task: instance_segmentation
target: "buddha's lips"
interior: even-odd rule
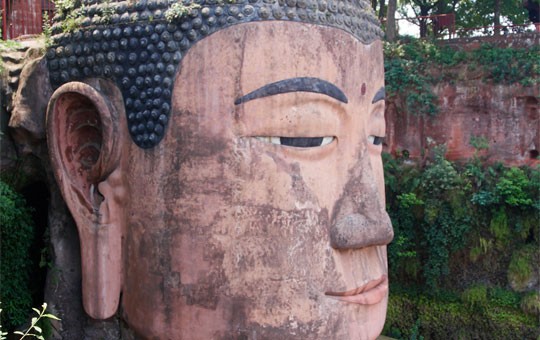
[[[379,303],[388,293],[388,279],[385,274],[378,279],[370,281],[364,285],[355,289],[344,292],[333,292],[329,291],[324,294],[328,296],[345,302],[346,302],[364,305],[370,305]]]

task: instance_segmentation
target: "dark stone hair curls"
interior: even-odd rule
[[[54,19],[52,45],[47,52],[51,83],[55,89],[65,83],[91,77],[101,77],[112,79],[121,89],[126,110],[129,130],[134,142],[141,148],[150,148],[158,144],[164,136],[170,116],[172,90],[178,65],[187,51],[194,43],[219,30],[239,23],[276,20],[302,22],[339,28],[351,34],[367,45],[383,35],[369,3],[363,0],[188,0],[181,1],[163,0],[115,1],[81,0],[72,7],[61,10]],[[70,23],[77,28],[68,28]]]

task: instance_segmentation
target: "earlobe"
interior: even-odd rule
[[[49,149],[53,170],[63,196],[77,224],[81,247],[81,255],[83,303],[86,312],[95,319],[106,319],[117,311],[122,283],[122,251],[121,242],[124,229],[124,222],[122,204],[125,188],[122,175],[121,146],[124,139],[125,124],[120,91],[112,84],[106,81],[96,80],[87,83],[75,82],[65,84],[55,91],[49,103],[47,113],[47,130]]]

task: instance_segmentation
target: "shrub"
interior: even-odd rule
[[[472,308],[477,308],[484,307],[487,303],[488,299],[487,298],[487,287],[484,285],[477,285],[472,287],[471,287],[466,290],[462,293],[462,299],[466,304],[468,306]]]
[[[538,283],[538,275],[537,270],[539,255],[540,250],[539,250],[533,245],[527,245],[522,248],[514,252],[508,268],[508,280],[512,288],[517,291],[522,292],[530,289],[532,285]]]
[[[537,292],[531,292],[523,297],[521,301],[520,306],[523,311],[528,314],[539,316],[540,316],[540,294]]]
[[[490,230],[492,234],[495,238],[497,243],[501,248],[505,246],[509,241],[510,235],[510,230],[508,224],[508,218],[506,214],[506,210],[502,207],[496,211],[490,222]]]
[[[525,315],[518,309],[498,307],[487,304],[483,309],[471,308],[466,304],[455,301],[446,301],[439,298],[428,298],[424,296],[414,296],[404,293],[394,291],[390,296],[388,307],[387,320],[383,331],[384,335],[400,339],[410,339],[414,336],[432,339],[536,339],[540,334],[535,316]]]
[[[504,289],[499,287],[495,287],[488,290],[489,299],[489,303],[497,306],[504,307],[518,308],[519,306],[520,298],[519,294],[510,290]]]
[[[504,172],[502,177],[496,185],[497,192],[503,199],[506,204],[516,207],[519,206],[529,206],[533,204],[533,200],[528,195],[529,180],[523,170],[518,168],[512,167]]]
[[[394,227],[394,241],[388,246],[389,274],[392,285],[390,293],[387,334],[396,338],[409,338],[419,335],[427,339],[454,338],[496,338],[537,338],[540,334],[533,316],[525,314],[522,310],[535,311],[534,298],[522,299],[520,293],[498,287],[508,287],[509,281],[520,282],[532,289],[540,258],[538,214],[540,206],[540,169],[506,167],[500,164],[485,165],[477,158],[465,164],[458,164],[444,159],[444,149],[434,152],[435,158],[427,161],[425,166],[414,166],[400,158],[392,158],[388,155],[383,155],[386,184],[387,208]],[[443,293],[448,291],[458,297],[454,299],[443,299]]]
[[[0,298],[4,312],[1,317],[2,324],[8,329],[18,326],[26,321],[27,314],[32,304],[32,298],[30,286],[31,267],[32,262],[29,256],[30,248],[34,240],[34,228],[30,210],[21,196],[15,192],[4,182],[0,180],[0,232],[1,242],[0,283]]]

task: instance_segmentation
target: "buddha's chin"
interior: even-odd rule
[[[388,296],[385,296],[379,303],[371,305],[362,305],[363,311],[359,316],[356,322],[350,324],[349,335],[349,339],[371,340],[377,338],[382,332],[385,320]]]

